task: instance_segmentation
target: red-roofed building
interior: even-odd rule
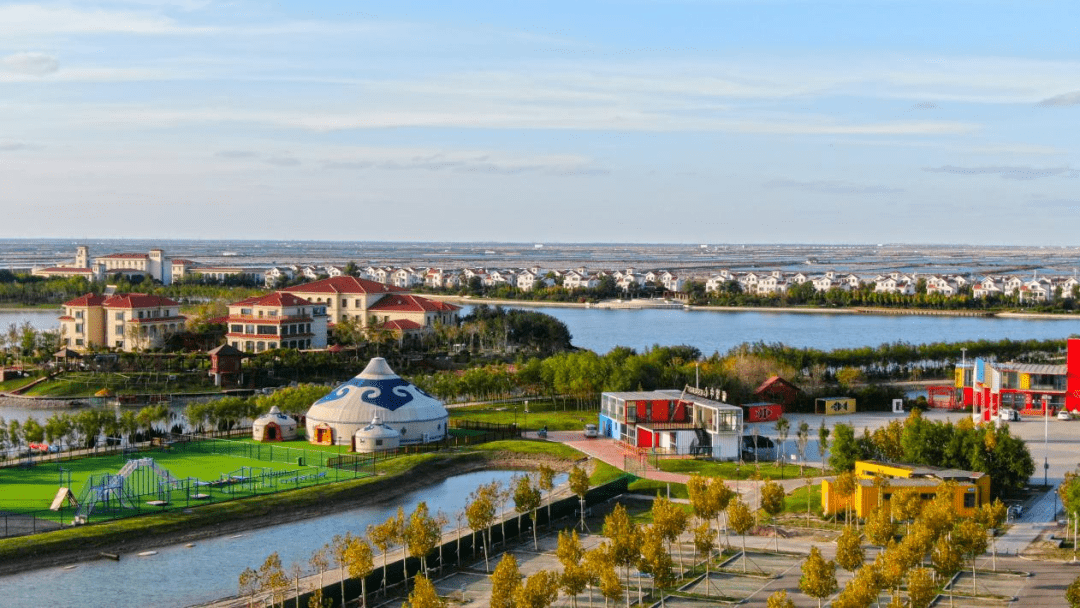
[[[230,305],[227,326],[226,340],[228,344],[240,351],[257,353],[278,348],[311,349],[321,349],[327,346],[327,320],[326,305],[314,303],[293,293],[279,291],[268,295],[249,298]]]
[[[88,294],[64,303],[64,313],[60,318],[61,339],[66,347],[83,351],[95,346],[131,351],[159,347],[169,335],[183,331],[185,319],[179,312],[179,303],[163,297],[137,293],[104,296]]]
[[[785,406],[790,406],[795,404],[801,391],[798,387],[778,376],[772,376],[761,384],[754,392],[753,395],[761,400]]]
[[[336,324],[346,321],[355,321],[363,328],[384,326],[391,321],[405,320],[415,323],[417,327],[395,327],[390,329],[412,333],[430,330],[437,323],[448,325],[457,324],[460,307],[410,294],[408,290],[379,282],[348,276],[338,276],[287,288],[282,291],[302,297],[317,305],[325,305],[329,323]]]

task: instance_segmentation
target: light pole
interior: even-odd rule
[[[1049,465],[1048,464],[1048,415],[1049,409],[1045,394],[1042,399],[1044,412],[1044,487],[1049,489],[1047,477]],[[1054,517],[1056,520],[1056,504],[1055,509]]]

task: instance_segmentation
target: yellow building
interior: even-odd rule
[[[857,461],[855,467],[857,486],[854,497],[840,496],[835,490],[835,482],[822,480],[822,505],[826,513],[841,512],[847,508],[850,500],[856,516],[865,517],[880,504],[887,505],[893,494],[897,492],[918,492],[923,500],[931,500],[942,492],[951,492],[955,512],[961,516],[971,516],[982,505],[990,502],[990,477],[983,473],[927,466],[873,461]]]

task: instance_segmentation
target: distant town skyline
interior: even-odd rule
[[[1075,38],[1080,6],[1067,1],[918,0],[599,0],[579,2],[283,2],[186,0],[70,0],[3,4],[0,19],[0,238],[158,238],[561,243],[918,243],[1069,246],[1080,208],[1080,51]]]

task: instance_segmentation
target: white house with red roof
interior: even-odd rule
[[[229,345],[244,352],[256,353],[279,348],[310,349],[321,349],[327,347],[327,317],[325,304],[317,304],[291,293],[279,291],[268,295],[252,297],[229,305],[226,340]]]
[[[139,293],[122,293],[109,296],[88,294],[64,303],[64,313],[60,318],[61,339],[66,347],[84,351],[95,346],[130,351],[159,348],[170,335],[183,331],[186,318],[180,314],[179,303],[164,297]]]

